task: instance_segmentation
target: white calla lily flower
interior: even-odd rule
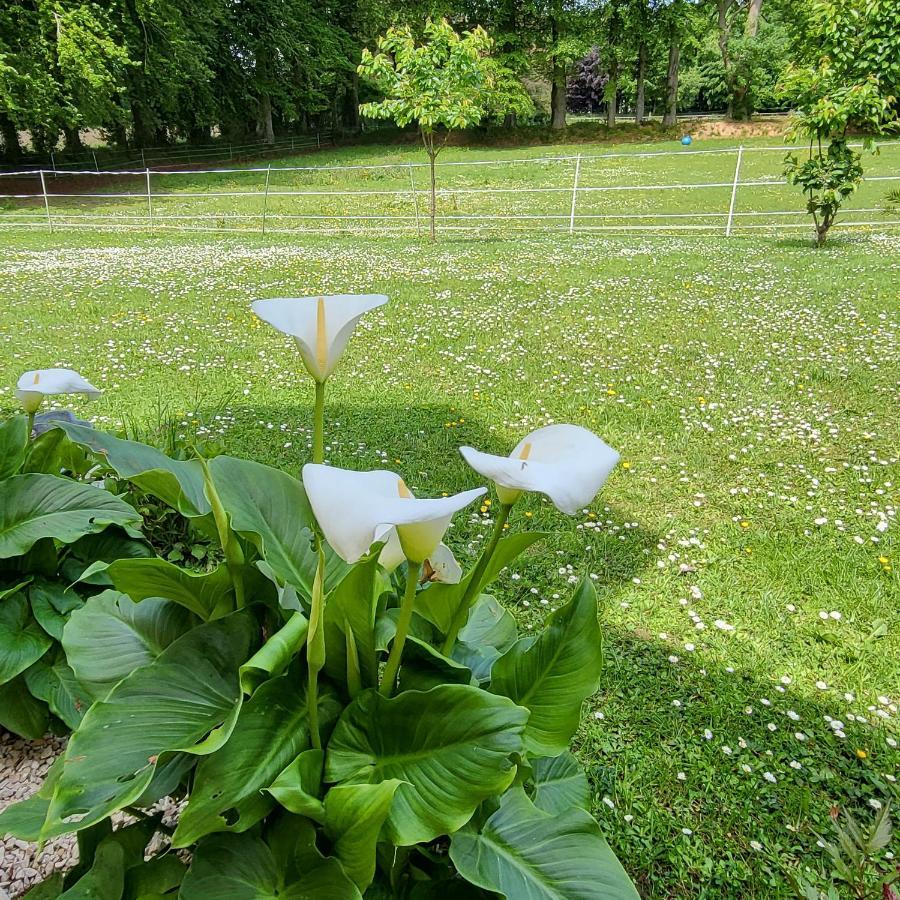
[[[376,294],[344,294],[328,296],[266,299],[254,301],[251,306],[256,315],[282,332],[294,337],[305,366],[315,381],[322,383],[330,376],[336,367],[354,329],[361,317],[367,312],[388,303],[388,296]]]
[[[31,415],[38,410],[45,396],[67,394],[82,394],[89,399],[97,399],[103,392],[93,386],[78,373],[72,370],[63,368],[51,368],[28,371],[19,378],[16,387],[16,396],[25,412]]]
[[[303,467],[302,476],[307,495],[317,520],[328,543],[347,563],[354,563],[366,554],[373,542],[386,538],[391,527],[395,529],[405,557],[413,563],[421,564],[435,553],[455,513],[485,493],[486,488],[478,488],[442,498],[420,499],[413,497],[403,480],[394,473],[382,470],[360,472],[312,463]]]
[[[513,504],[523,490],[545,494],[561,512],[572,515],[593,500],[619,460],[619,453],[590,431],[582,427],[568,424],[555,424],[538,429],[523,438],[508,457],[487,454],[470,447],[461,447],[460,451],[468,464],[479,473],[495,483],[501,504]]]

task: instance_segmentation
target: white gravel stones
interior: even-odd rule
[[[64,836],[47,843],[39,855],[35,844],[0,835],[0,900],[12,900],[23,895],[29,888],[57,869],[67,868],[77,861],[77,848],[74,836]],[[53,761],[65,749],[65,739],[51,738],[33,742],[27,741],[0,730],[0,811],[34,793],[40,786]]]

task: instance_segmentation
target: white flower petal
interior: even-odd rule
[[[256,315],[279,330],[294,337],[306,368],[316,381],[324,381],[335,369],[357,323],[365,313],[388,302],[386,295],[345,294],[313,297],[267,299],[254,301],[251,306]]]
[[[430,580],[434,582],[439,582],[449,584],[458,584],[462,578],[462,569],[449,547],[441,543],[427,560],[433,570]]]
[[[63,368],[32,370],[24,373],[17,381],[16,397],[27,412],[34,412],[40,405],[44,396],[82,393],[89,399],[95,399],[103,393],[91,384],[78,373],[72,370]]]
[[[317,464],[308,464],[303,467],[303,482],[317,520],[328,542],[339,555],[348,562],[356,562],[366,553],[373,542],[386,536],[386,526],[397,526],[397,535],[406,555],[420,563],[435,550],[455,513],[484,493],[484,488],[473,489],[448,497],[432,499],[418,499],[413,497],[401,479],[394,473],[382,470],[359,472]]]
[[[487,454],[470,447],[461,447],[460,451],[469,465],[502,488],[515,491],[535,491],[546,495],[561,512],[571,515],[592,501],[619,460],[619,454],[589,430],[574,425],[558,424],[538,429],[525,437],[508,457]]]

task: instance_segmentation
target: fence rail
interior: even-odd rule
[[[726,237],[741,232],[808,230],[812,227],[795,188],[788,189],[771,154],[797,148],[781,146],[743,146],[726,148],[638,151],[439,162],[438,226],[446,232],[513,231],[723,233]],[[150,167],[58,172],[43,168],[0,174],[0,226],[17,227],[167,230],[238,232],[423,232],[428,208],[427,163],[406,161],[374,164],[154,169]],[[884,184],[900,180],[900,141],[881,143],[879,161],[836,227],[892,228],[900,224],[879,203]],[[21,188],[2,193],[5,184]],[[708,180],[690,180],[696,174]]]

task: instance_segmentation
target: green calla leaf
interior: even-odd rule
[[[157,449],[141,443],[121,439],[89,427],[71,423],[60,422],[55,426],[63,431],[71,441],[97,455],[120,476],[176,509],[183,515],[190,518],[205,516],[212,511],[204,493],[202,467],[197,460],[182,461],[172,459]]]
[[[27,417],[23,415],[17,415],[0,424],[0,479],[4,479],[18,472],[24,462],[28,445],[28,434]]]
[[[28,689],[32,695],[46,702],[51,712],[56,716],[68,727],[73,730],[78,727],[87,709],[93,701],[93,697],[79,682],[65,660],[64,654],[47,653],[23,674]],[[47,658],[58,655],[56,660]]]
[[[153,662],[176,640],[198,624],[198,619],[176,603],[152,597],[137,604],[125,594],[109,590],[89,598],[83,607],[72,613],[64,628],[62,642],[70,665],[77,678],[94,699],[104,698],[113,687],[136,670]]]
[[[92,486],[51,475],[39,474],[14,475],[0,483],[0,559],[23,555],[40,539],[53,538],[64,543],[71,543],[86,534],[102,531],[107,525],[116,524],[126,528],[139,528],[142,520],[135,509],[116,496]]]
[[[42,579],[35,582],[28,590],[28,594],[33,614],[36,620],[49,635],[57,640],[61,640],[64,627],[71,613],[84,605],[84,599],[61,583]]]
[[[22,672],[43,656],[53,643],[51,638],[39,625],[32,616],[30,605],[24,592],[21,591],[5,598],[0,603],[0,685],[9,681]]]
[[[49,721],[47,704],[34,697],[29,691],[23,675],[20,675],[0,686],[0,725],[13,733],[32,740],[37,740],[47,732]]]
[[[492,692],[506,696],[531,711],[525,735],[526,747],[530,753],[541,756],[555,756],[565,751],[579,724],[581,703],[597,689],[602,665],[601,635],[597,615],[597,596],[592,584],[585,579],[580,585],[569,602],[549,616],[544,631],[535,639],[522,638],[494,663],[490,688]]]
[[[53,873],[49,876],[30,889],[26,895],[27,900],[57,900],[63,892],[64,888],[64,874],[58,871]]]
[[[301,481],[280,470],[254,462],[226,456],[219,456],[209,461],[208,466],[215,488],[228,515],[232,529],[248,539],[257,549],[275,576],[310,596],[318,560],[313,544],[314,517]],[[328,549],[325,587],[328,592],[347,572],[348,566]]]
[[[588,780],[576,758],[568,751],[556,757],[543,757],[530,760],[534,792],[532,800],[537,808],[545,812],[553,814],[561,813],[574,807],[589,810],[591,794]]]
[[[123,894],[125,869],[123,848],[118,842],[106,840],[100,845],[90,869],[75,885],[60,895],[59,900],[119,900]]]
[[[181,568],[159,557],[148,558],[120,559],[107,565],[105,571],[116,589],[127,594],[136,602],[151,597],[162,597],[179,604],[205,621],[225,615],[234,609],[233,583],[226,566],[220,565],[210,573],[195,573]]]
[[[292,760],[310,744],[306,686],[296,666],[287,673],[264,683],[243,706],[229,740],[222,748],[202,760],[196,770],[189,802],[181,813],[173,841],[174,847],[187,847],[209,833],[220,831],[246,831],[267,814],[275,802],[263,792]],[[320,726],[327,731],[340,712],[340,705],[333,692],[324,688],[319,695]]]
[[[395,792],[402,782],[394,778],[374,784],[358,784],[332,787],[326,795],[324,805],[324,823],[326,832],[333,842],[334,852],[347,874],[354,882],[361,892],[365,891],[373,880],[376,867],[376,847],[382,827],[387,817]]]
[[[187,867],[173,852],[131,867],[125,874],[124,900],[145,900],[150,896],[168,894],[180,885],[187,871]]]
[[[324,752],[319,749],[310,749],[302,752],[282,771],[267,790],[285,809],[294,814],[307,817],[321,823],[324,819],[324,806],[320,798],[324,761]]]
[[[191,866],[181,885],[179,900],[306,900],[360,900],[361,895],[335,859],[323,859],[312,847],[298,847],[296,852],[302,855],[302,864],[296,867],[303,873],[298,881],[286,884],[283,867],[278,865],[271,849],[259,838],[250,834],[215,834],[203,840],[194,853]]]
[[[260,649],[240,668],[240,681],[243,692],[248,695],[252,694],[258,687],[272,676],[281,674],[288,666],[296,653],[304,645],[308,632],[309,622],[302,613],[296,611],[280,629],[270,636]]]
[[[463,664],[442,654],[428,643],[413,636],[408,636],[404,649],[402,666],[399,675],[399,685],[401,690],[426,691],[442,684],[472,684],[473,678],[471,670]]]
[[[499,894],[507,900],[625,900],[639,896],[628,876],[602,836],[595,820],[585,810],[574,808],[551,815],[536,808],[520,788],[514,788],[501,798],[500,806],[481,826],[474,820],[451,837],[450,856],[459,873],[471,883]]]
[[[506,789],[516,773],[511,756],[522,751],[527,711],[508,700],[466,685],[443,685],[426,692],[407,691],[390,700],[373,690],[363,691],[344,711],[327,747],[325,780],[345,784],[374,784],[395,779],[405,782],[398,787],[385,828],[387,836],[396,845],[408,845],[432,840],[443,834],[452,833],[468,820],[481,801]]]
[[[416,612],[433,624],[442,634],[446,634],[464,598],[474,574],[474,568],[457,584],[434,583],[417,595],[415,607]],[[498,575],[500,571],[536,542],[546,537],[546,534],[538,532],[524,532],[511,535],[500,540],[475,592],[475,596]]]
[[[250,639],[256,628],[249,612],[240,611],[230,616],[192,629],[169,645],[157,658],[118,683],[104,700],[94,704],[69,742],[65,756],[65,768],[55,788],[42,835],[43,839],[88,826],[139,798],[153,778],[160,755],[179,751],[197,755],[211,754],[227,741],[238,715],[242,699],[237,668],[250,653]]]

